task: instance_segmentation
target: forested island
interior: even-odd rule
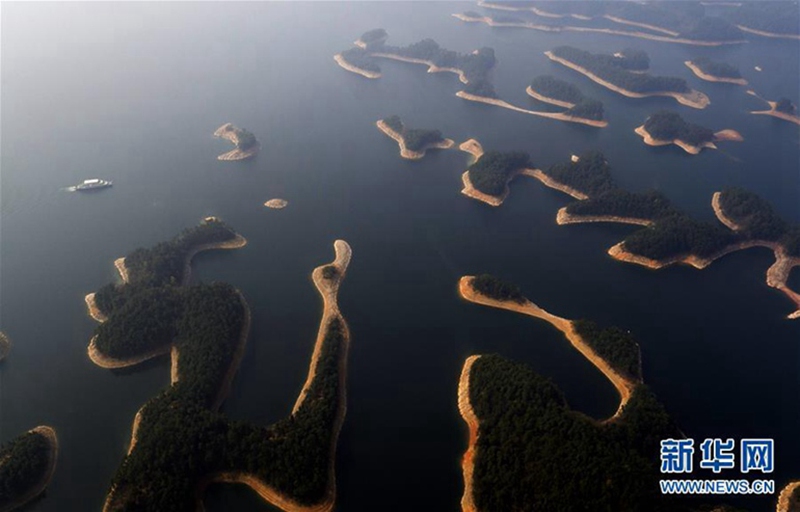
[[[0,510],[5,511],[13,510],[29,502],[42,493],[49,484],[55,469],[58,456],[58,442],[55,430],[47,426],[39,426],[0,446]]]
[[[284,510],[300,510],[309,505],[320,511],[332,510],[335,498],[334,459],[336,442],[344,415],[344,390],[349,331],[335,300],[351,256],[348,244],[337,240],[335,262],[315,269],[312,278],[325,303],[307,379],[291,415],[268,427],[232,420],[217,412],[228,391],[243,355],[250,324],[250,313],[242,294],[226,283],[182,285],[181,275],[186,254],[186,239],[215,240],[228,227],[213,219],[210,232],[196,228],[151,249],[136,251],[124,259],[131,260],[128,283],[106,287],[112,299],[105,302],[98,291],[98,305],[108,317],[97,329],[96,345],[116,356],[146,359],[152,348],[172,344],[172,385],[147,402],[137,414],[129,451],[112,480],[104,511],[194,511],[205,487],[215,482],[232,482],[248,484],[266,500]]]
[[[480,200],[493,206],[499,206],[509,194],[509,182],[519,174],[529,174],[530,156],[525,152],[503,152],[492,150],[479,154],[476,161],[472,164],[462,176],[464,187],[462,193],[474,199]]]
[[[368,49],[374,45],[382,45],[388,38],[388,34],[386,30],[382,28],[379,28],[370,30],[361,35],[358,40],[354,43],[356,46],[364,49]]]
[[[0,362],[2,362],[8,355],[11,349],[11,342],[6,333],[0,332]]]
[[[233,150],[218,156],[216,159],[226,161],[247,159],[257,154],[260,147],[258,141],[252,133],[244,129],[237,127],[231,123],[226,123],[220,127],[214,132],[214,136],[225,139],[235,144],[236,148]]]
[[[705,81],[729,83],[740,85],[746,85],[747,81],[743,79],[741,73],[737,67],[727,63],[712,60],[706,57],[699,57],[689,61],[684,61],[685,65],[691,69],[694,74]]]
[[[744,140],[739,133],[729,129],[716,132],[708,128],[685,121],[678,113],[663,110],[655,113],[648,117],[644,124],[635,129],[635,133],[641,136],[646,144],[652,146],[658,146],[674,144],[691,154],[699,154],[703,148],[716,149],[714,142],[726,140],[737,141]]]
[[[406,127],[402,122],[399,116],[394,115],[380,120],[376,123],[377,127],[384,133],[396,141],[397,141],[400,148],[401,157],[408,159],[420,159],[424,157],[428,149],[448,149],[454,145],[454,141],[450,139],[445,139],[439,130],[421,129],[411,129]]]
[[[551,32],[573,31],[617,35],[673,43],[704,46],[715,46],[742,43],[745,39],[741,29],[724,18],[706,16],[704,6],[699,2],[682,2],[678,4],[667,2],[580,2],[536,2],[480,2],[483,7],[507,12],[513,11],[521,14],[488,16],[471,11],[453,15],[465,22],[480,22],[499,27],[519,27]],[[603,23],[600,27],[567,24],[566,17],[584,21],[602,18],[624,26],[625,29],[606,28]],[[541,23],[541,18],[562,18],[556,23]],[[523,13],[534,13],[534,19]]]
[[[650,96],[667,96],[675,98],[681,104],[700,109],[705,108],[710,102],[707,96],[702,93],[691,89],[682,78],[653,76],[646,73],[637,73],[625,68],[620,62],[625,60],[612,55],[602,54],[594,54],[568,46],[560,46],[544,53],[552,60],[568,67],[583,74],[597,83],[611,90],[629,97],[640,98]]]
[[[601,101],[585,97],[579,89],[571,83],[557,79],[549,75],[540,75],[533,79],[526,91],[533,98],[543,102],[567,108],[564,115],[576,118],[580,118],[598,121],[602,121],[604,117],[604,107]]]
[[[763,115],[767,115],[791,122],[800,125],[800,116],[798,116],[796,105],[789,98],[780,98],[777,102],[771,101],[767,101],[770,107],[770,110],[760,111],[752,111],[751,114]]]

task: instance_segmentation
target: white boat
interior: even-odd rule
[[[100,189],[112,186],[112,181],[95,178],[85,180],[80,184],[72,187],[73,190],[80,191],[84,191],[91,190]]]

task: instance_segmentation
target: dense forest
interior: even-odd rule
[[[5,507],[29,492],[33,487],[38,485],[45,476],[49,466],[51,447],[47,438],[42,434],[35,432],[27,432],[0,446],[0,489],[0,509],[5,509]]]
[[[481,274],[473,278],[472,283],[473,289],[479,293],[488,297],[501,301],[512,301],[521,304],[525,303],[526,300],[519,288],[515,284],[504,281],[494,276],[487,274]]]
[[[609,363],[612,368],[625,378],[636,381],[641,381],[641,358],[639,345],[629,333],[617,327],[602,328],[590,320],[583,319],[572,322],[575,330],[597,354]]]
[[[565,111],[564,114],[575,117],[600,121],[604,120],[604,106],[601,101],[592,99],[586,99]]]
[[[589,151],[580,155],[578,162],[567,162],[551,166],[545,173],[559,182],[569,186],[590,196],[599,195],[612,190],[615,186],[610,171],[610,167],[603,153],[596,151]]]
[[[787,98],[782,98],[776,103],[775,109],[776,111],[791,115],[797,115],[797,107]]]
[[[333,429],[339,407],[339,363],[344,347],[344,323],[335,318],[327,331],[314,378],[303,403],[296,413],[266,428],[240,421],[233,421],[169,390],[154,398],[144,407],[135,451],[124,460],[113,481],[125,499],[113,504],[112,511],[158,512],[163,511],[188,512],[196,510],[195,489],[201,478],[222,471],[241,471],[254,474],[281,493],[304,505],[311,505],[324,499],[328,483]]]
[[[474,497],[477,510],[490,511],[538,510],[562,511],[675,512],[687,510],[681,503],[659,494],[659,444],[661,439],[683,437],[660,403],[645,385],[637,387],[618,420],[602,425],[580,413],[570,410],[562,393],[551,381],[538,375],[524,365],[493,355],[485,355],[475,362],[470,375],[470,400],[480,423],[473,480]]]
[[[404,126],[399,116],[394,115],[383,119],[383,122],[393,130],[401,134],[407,149],[414,151],[419,151],[424,150],[429,145],[443,142],[444,138],[439,130],[419,129],[410,129]]]
[[[472,80],[463,88],[463,91],[469,94],[496,99],[498,96],[492,83],[488,80],[484,79]]]
[[[691,254],[701,257],[712,257],[730,244],[740,241],[740,237],[718,223],[711,223],[698,221],[682,213],[677,213],[659,219],[655,224],[634,232],[625,239],[625,248],[630,252],[652,259],[659,260]]]
[[[362,42],[369,48],[372,45],[379,45],[386,41],[388,34],[385,29],[381,28],[370,30],[361,35],[362,36],[358,39]]]
[[[752,29],[773,33],[791,35],[800,35],[800,12],[797,2],[767,1],[763,2],[742,2],[739,7],[730,11],[728,18],[734,23]]]
[[[245,129],[237,128],[236,133],[237,137],[237,141],[236,145],[238,149],[245,150],[255,146],[258,142],[253,133],[252,133]]]
[[[301,504],[309,505],[324,500],[327,491],[335,421],[340,407],[340,370],[346,339],[346,326],[340,317],[333,318],[328,325],[312,382],[301,406],[295,414],[268,427],[230,420],[212,410],[231,366],[242,335],[246,307],[237,291],[229,284],[219,283],[180,286],[170,265],[158,265],[164,254],[176,256],[180,251],[142,250],[137,264],[143,271],[136,276],[138,286],[124,285],[119,288],[133,290],[110,312],[108,320],[97,328],[97,344],[102,352],[121,357],[138,355],[172,342],[179,349],[178,382],[145,404],[137,433],[136,449],[124,459],[112,482],[113,496],[110,511],[194,511],[196,507],[196,487],[203,478],[222,471],[242,471],[256,475],[275,489]],[[189,248],[198,242],[198,232],[188,230],[168,244],[189,240]],[[329,265],[321,270],[326,279],[336,278],[339,270]]]
[[[469,178],[474,188],[488,195],[499,196],[503,194],[506,188],[506,184],[513,173],[530,165],[530,158],[528,154],[523,152],[503,152],[492,150],[486,152],[473,164],[468,168]]]
[[[691,123],[686,122],[680,115],[675,112],[662,110],[655,113],[648,117],[644,124],[644,128],[654,139],[666,141],[680,140],[694,146],[699,146],[714,139],[714,131],[710,129]]]
[[[606,54],[594,54],[568,46],[560,46],[553,49],[552,53],[557,57],[567,60],[587,70],[602,79],[624,89],[639,93],[668,92],[686,93],[691,90],[684,79],[674,77],[653,76],[646,73],[634,73],[622,67],[620,63],[622,59]]]
[[[633,71],[644,71],[650,68],[650,60],[649,56],[645,51],[637,49],[626,48],[619,52],[615,57],[619,66],[625,69]]]
[[[743,235],[748,238],[778,242],[786,248],[790,255],[800,257],[800,225],[791,225],[780,217],[774,210],[770,203],[752,192],[736,187],[724,189],[720,195],[720,205],[724,213],[740,227]]]
[[[724,19],[715,17],[702,17],[692,22],[689,27],[680,32],[679,37],[699,41],[744,41],[744,36],[741,30]]]
[[[640,219],[654,220],[674,212],[668,198],[658,191],[649,191],[636,193],[617,188],[615,188],[601,194],[581,201],[571,202],[566,208],[567,212],[574,215],[593,216],[616,216]]]
[[[381,69],[372,56],[371,58],[369,51],[366,50],[359,47],[354,47],[340,53],[341,57],[348,63],[358,68],[368,71],[380,73]]]
[[[533,79],[530,85],[534,91],[544,96],[561,101],[577,104],[583,101],[584,97],[579,88],[573,84],[556,78],[550,75],[539,75]]]
[[[698,57],[690,61],[704,73],[717,77],[738,79],[742,77],[741,73],[737,67],[727,63],[712,60],[706,57]]]
[[[464,54],[442,48],[432,39],[428,38],[404,47],[392,46],[384,44],[374,47],[373,51],[434,62],[435,66],[455,68],[461,70],[469,82],[476,80],[486,80],[489,72],[495,66],[496,60],[494,50],[490,48],[484,47],[471,53]]]
[[[109,284],[101,288],[95,295],[95,301],[98,308],[103,314],[108,315],[126,302],[129,297],[147,288],[161,288],[168,285],[175,286],[181,284],[187,256],[195,248],[202,245],[230,241],[236,237],[236,233],[222,221],[210,217],[199,225],[185,230],[168,242],[162,242],[151,248],[138,248],[125,257],[125,262],[129,280],[128,284],[120,286]]]

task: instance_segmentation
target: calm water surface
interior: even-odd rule
[[[613,387],[550,326],[532,319],[459,301],[455,286],[460,275],[489,272],[517,282],[531,299],[556,314],[620,326],[636,334],[642,346],[645,377],[689,437],[774,437],[777,445],[775,478],[779,486],[800,475],[800,323],[785,320],[791,304],[763,281],[773,256],[762,248],[729,256],[703,271],[680,267],[655,272],[611,260],[604,252],[633,228],[609,225],[557,227],[553,218],[568,198],[531,180],[517,180],[504,207],[495,210],[459,195],[466,156],[458,151],[435,152],[418,163],[400,160],[396,144],[373,127],[377,119],[397,113],[411,126],[438,128],[458,142],[474,136],[488,148],[529,151],[536,166],[547,167],[585,149],[602,148],[620,185],[637,191],[656,187],[696,217],[711,219],[710,194],[728,185],[744,186],[768,198],[785,218],[800,222],[800,181],[797,126],[746,112],[764,107],[740,87],[700,82],[682,63],[701,54],[738,64],[755,90],[770,100],[784,95],[798,101],[798,44],[764,39],[729,48],[696,48],[602,35],[541,33],[463,24],[449,14],[476,8],[466,3],[332,3],[4,4],[2,15],[2,95],[0,297],[1,327],[16,342],[11,356],[0,368],[0,441],[38,424],[57,428],[62,448],[53,485],[29,511],[98,510],[125,451],[135,410],[168,383],[168,360],[117,373],[96,368],[85,355],[94,324],[86,315],[83,296],[115,278],[112,261],[135,248],[154,244],[209,215],[221,216],[250,240],[245,249],[198,256],[195,279],[228,281],[242,290],[255,313],[251,337],[233,392],[223,409],[232,417],[268,424],[288,414],[305,377],[320,314],[320,302],[308,276],[313,268],[332,259],[335,238],[347,239],[355,253],[339,299],[353,333],[348,379],[348,411],[337,454],[338,510],[458,510],[462,484],[459,462],[467,437],[456,407],[457,379],[465,356],[494,351],[529,365],[561,386],[572,407],[599,418],[613,413],[617,399]],[[569,80],[604,102],[610,127],[597,130],[465,102],[453,96],[461,87],[454,74],[426,74],[421,66],[381,61],[384,77],[373,82],[339,69],[331,59],[365,30],[386,27],[395,45],[432,37],[447,48],[464,52],[491,45],[500,59],[493,80],[502,98],[521,106],[536,106],[523,92],[533,75],[547,73]],[[681,76],[711,97],[711,107],[699,112],[665,99],[630,100],[616,95],[547,60],[541,53],[561,43],[610,53],[632,45],[649,51],[654,73]],[[673,147],[650,149],[632,132],[651,112],[664,107],[677,109],[687,119],[716,129],[736,128],[747,140],[691,157]],[[263,147],[254,160],[232,164],[214,159],[230,146],[210,134],[228,120],[255,132]],[[208,493],[207,510],[271,510],[246,488],[216,486]],[[91,196],[68,193],[62,188],[94,176],[114,180],[114,188]],[[773,506],[769,499],[727,500],[764,511]],[[266,210],[261,204],[274,196],[290,202],[283,211]]]

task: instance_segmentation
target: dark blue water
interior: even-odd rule
[[[85,352],[94,324],[86,315],[82,296],[115,278],[112,261],[137,247],[155,244],[208,215],[220,215],[250,240],[245,249],[198,256],[196,278],[230,282],[242,290],[255,314],[249,346],[225,411],[231,416],[267,424],[287,415],[305,378],[320,314],[320,302],[308,277],[313,268],[332,259],[335,238],[347,239],[355,254],[339,299],[354,336],[348,374],[348,409],[337,455],[338,510],[458,510],[462,486],[459,462],[467,436],[456,406],[457,379],[465,356],[493,351],[528,364],[560,385],[573,407],[599,418],[614,412],[617,398],[611,385],[551,327],[537,320],[464,303],[456,295],[458,277],[487,271],[517,282],[533,301],[567,318],[587,318],[633,330],[642,347],[645,377],[689,437],[775,437],[777,485],[800,476],[800,324],[785,320],[791,304],[763,281],[773,256],[762,248],[734,254],[701,271],[680,267],[655,272],[611,260],[604,252],[633,229],[616,225],[556,226],[555,214],[568,198],[531,180],[518,179],[506,204],[495,210],[459,194],[466,157],[459,151],[434,152],[418,163],[400,160],[396,144],[373,127],[377,119],[397,113],[411,126],[436,128],[459,142],[474,136],[488,148],[528,151],[541,168],[593,147],[605,150],[620,184],[636,191],[656,187],[693,215],[711,220],[710,194],[728,185],[744,186],[768,198],[785,218],[800,222],[798,127],[747,112],[765,106],[739,87],[699,81],[682,63],[701,54],[735,63],[762,97],[798,99],[799,53],[797,43],[759,39],[734,48],[696,48],[604,35],[550,34],[460,23],[449,15],[475,6],[451,3],[322,3],[3,5],[2,26],[2,135],[0,168],[0,326],[15,342],[13,353],[0,368],[0,441],[42,423],[57,428],[62,446],[57,473],[46,495],[30,511],[97,510],[127,445],[134,412],[169,381],[167,360],[117,374],[93,366]],[[426,74],[421,66],[382,61],[383,79],[371,81],[342,70],[331,59],[365,30],[386,27],[395,45],[433,36],[442,46],[462,52],[491,45],[500,59],[493,79],[501,97],[522,107],[535,105],[523,92],[532,77],[546,72],[569,80],[605,103],[609,128],[596,130],[462,101],[453,95],[461,87],[454,74]],[[671,99],[625,99],[546,59],[542,52],[562,43],[609,53],[632,45],[649,51],[654,73],[681,76],[711,97],[712,105],[703,112],[679,106]],[[647,148],[633,131],[654,109],[675,107],[687,119],[716,129],[735,128],[747,139],[692,157],[675,148]],[[228,120],[256,133],[262,152],[252,161],[233,163],[214,159],[230,147],[210,134]],[[207,510],[271,510],[246,488],[216,486],[209,491]],[[113,189],[90,195],[71,194],[60,189],[94,176],[115,180]],[[290,207],[276,212],[261,205],[274,196],[288,199]],[[765,510],[774,505],[771,498],[729,501]]]

